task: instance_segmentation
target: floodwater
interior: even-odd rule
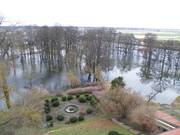
[[[176,97],[180,95],[180,52],[176,51],[154,48],[147,51],[146,48],[120,45],[114,45],[111,52],[111,64],[107,67],[103,67],[102,74],[103,79],[110,81],[116,77],[123,76],[126,86],[126,87],[138,92],[145,97],[151,93],[158,91],[161,91],[157,95],[154,100],[162,104],[170,104]],[[10,68],[8,76],[8,82],[12,89],[11,94],[13,98],[13,90],[19,91],[23,90],[27,90],[31,85],[33,86],[41,87],[48,90],[50,92],[56,92],[60,91],[65,90],[69,87],[69,82],[67,76],[67,72],[65,68],[58,72],[50,72],[44,63],[40,61],[38,53],[36,54],[33,60],[28,57],[22,61],[20,58],[17,58],[15,64],[10,63]],[[81,80],[82,84],[88,80],[88,74],[84,72],[77,68],[76,73],[77,77]],[[4,104],[1,100],[0,105],[1,109],[4,105]],[[85,61],[82,62],[81,65],[85,65]]]

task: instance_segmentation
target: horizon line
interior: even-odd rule
[[[13,24],[5,25],[2,24],[0,27],[34,27],[32,26],[37,27],[41,27],[45,26],[50,27],[57,27],[55,26],[62,27],[71,27],[86,28],[108,28],[123,29],[135,29],[144,30],[142,29],[147,30],[176,30],[180,31],[180,28],[163,28],[147,27],[131,27],[123,26],[125,27],[121,26],[113,26],[115,27],[111,26],[85,26],[71,25],[67,25],[57,24],[59,23],[52,25],[46,25],[30,24],[20,24],[20,26],[17,22],[17,24]]]

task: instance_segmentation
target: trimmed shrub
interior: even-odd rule
[[[50,107],[50,101],[47,99],[46,98],[44,105],[46,107]]]
[[[57,118],[57,120],[62,121],[64,120],[64,116],[62,115],[58,115]]]
[[[67,98],[68,102],[69,101],[73,99],[73,96],[72,95],[68,95]]]
[[[87,97],[89,97],[89,94],[87,93],[84,95]]]
[[[86,111],[87,114],[90,114],[94,111],[90,108],[88,108]]]
[[[86,99],[89,101],[91,101],[92,97],[92,95],[88,95],[87,97],[86,95]]]
[[[107,134],[110,135],[123,135],[125,134],[121,134],[116,131],[111,131]]]
[[[79,102],[84,103],[86,102],[86,97],[83,95],[82,94],[79,98]]]
[[[47,103],[48,105],[50,101],[49,100],[49,99],[45,99],[45,105]]]
[[[53,118],[51,115],[46,115],[46,121],[50,121],[54,119]]]
[[[62,101],[66,101],[67,99],[67,97],[66,96],[62,96]]]
[[[51,111],[50,107],[45,106],[44,109],[44,111],[46,114],[50,112]]]
[[[80,94],[78,94],[77,93],[76,98],[79,98],[80,96]]]
[[[51,103],[56,102],[54,101],[58,101],[58,97],[54,97],[51,99]]]
[[[125,84],[122,77],[120,76],[111,81],[111,86],[112,88],[121,87],[119,86],[124,87],[125,85]]]
[[[93,106],[97,104],[97,102],[95,98],[93,98],[90,100],[90,104]]]
[[[44,107],[50,107],[50,104],[46,102],[44,105]]]
[[[76,123],[78,120],[78,118],[76,117],[72,117],[68,120],[72,123]]]
[[[59,101],[55,101],[53,102],[52,103],[53,108],[54,107],[58,107],[59,105]]]
[[[84,116],[82,115],[81,114],[78,118],[79,121],[83,121],[84,120]]]

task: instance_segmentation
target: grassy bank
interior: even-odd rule
[[[109,120],[102,118],[97,117],[90,119],[80,123],[68,125],[60,125],[62,126],[58,129],[55,129],[51,131],[52,132],[48,134],[50,135],[108,135],[108,132],[113,130],[125,135],[134,135],[134,134],[127,130],[115,124],[110,120]]]

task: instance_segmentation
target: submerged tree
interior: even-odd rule
[[[147,102],[149,102],[153,100],[158,94],[163,92],[164,91],[169,87],[173,86],[175,82],[179,80],[179,55],[180,53],[179,52],[169,48],[170,45],[173,45],[173,41],[168,41],[170,40],[164,41],[156,40],[156,36],[152,34],[146,34],[146,36],[144,40],[144,44],[146,47],[144,48],[143,55],[143,59],[141,68],[140,73],[141,81],[146,82],[154,81],[153,82],[150,92],[147,96]]]
[[[91,80],[91,75],[94,75],[93,81],[99,81],[99,76],[95,76],[100,74],[98,73],[97,73],[99,69],[109,70],[110,65],[112,64],[111,59],[111,46],[115,40],[115,34],[112,29],[98,28],[100,29],[95,29],[87,30],[84,35],[83,38],[83,42],[85,51],[86,65],[86,71],[89,75],[87,80]]]

